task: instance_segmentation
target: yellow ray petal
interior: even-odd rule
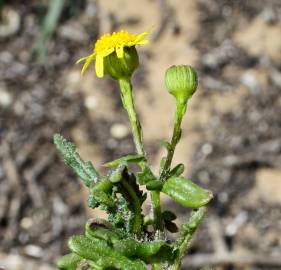
[[[147,40],[141,40],[143,41],[139,41],[139,42],[135,44],[138,45],[145,45],[149,43],[149,41]]]
[[[96,58],[95,68],[97,77],[102,78],[104,75],[104,63],[103,56],[99,55],[97,55]]]
[[[137,36],[135,40],[135,43],[139,43],[140,41],[144,40],[144,38],[150,33],[146,32],[144,32],[138,35]]]
[[[116,53],[118,58],[123,58],[124,54],[124,47],[123,46],[120,46],[116,47]]]
[[[101,53],[100,54],[104,57],[105,57],[112,53],[113,51],[114,53],[114,48],[109,48],[111,49],[108,49],[104,51]]]

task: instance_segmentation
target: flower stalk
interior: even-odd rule
[[[144,146],[143,141],[143,136],[141,126],[139,121],[135,110],[134,99],[131,82],[129,78],[121,78],[118,80],[121,92],[121,98],[123,105],[127,112],[130,123],[134,141],[136,148],[138,154],[145,156]]]
[[[174,125],[172,137],[171,142],[167,150],[167,156],[160,175],[160,180],[164,181],[166,177],[169,173],[172,160],[174,155],[175,149],[181,137],[181,126],[183,117],[186,111],[186,103],[178,102],[177,102],[176,106],[176,110],[174,120]]]

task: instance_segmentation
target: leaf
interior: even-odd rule
[[[128,155],[112,161],[104,164],[105,167],[112,168],[119,167],[117,166],[123,165],[129,163],[137,163],[137,164],[145,160],[145,157],[142,155],[136,154],[132,154],[134,155]]]
[[[164,184],[162,191],[164,193],[171,197],[174,201],[186,207],[197,208],[201,206],[206,205],[213,197],[211,191],[202,188],[194,183],[190,180],[182,177],[170,177]]]
[[[160,161],[159,174],[161,174],[161,173],[164,169],[165,164],[167,159],[166,157],[162,157]]]
[[[156,254],[161,248],[162,247],[167,245],[165,241],[163,240],[152,241],[148,241],[140,242],[133,239],[125,239],[117,241],[113,244],[114,249],[117,250],[127,257],[136,257],[145,261],[146,261],[146,259]]]
[[[121,181],[123,176],[123,172],[125,171],[126,167],[125,165],[120,165],[115,169],[114,169],[110,172],[109,179],[112,183],[116,183]]]
[[[92,219],[87,222],[85,230],[85,235],[89,238],[91,239],[96,238],[101,239],[105,241],[109,244],[111,244],[122,238],[122,234],[111,226],[109,222],[109,225],[106,221],[102,220],[98,220],[96,219],[94,220]]]
[[[99,179],[99,175],[90,161],[83,161],[76,150],[76,146],[72,143],[68,141],[62,136],[59,134],[55,134],[54,137],[54,143],[57,149],[60,153],[63,158],[65,163],[70,167],[72,168],[74,172],[78,175],[88,188],[89,187],[94,183],[97,183]]]
[[[161,190],[163,186],[163,182],[159,180],[152,180],[146,183],[146,188],[149,190],[159,190],[159,191]]]
[[[169,173],[169,177],[173,176],[176,177],[180,176],[184,171],[184,166],[183,164],[179,164],[175,166]]]
[[[167,245],[165,241],[163,240],[156,240],[158,241],[145,242],[139,243],[138,247],[136,252],[137,256],[143,259],[145,259],[154,255],[159,251],[162,247]]]
[[[113,185],[107,178],[103,178],[100,182],[98,182],[95,186],[90,189],[90,193],[91,195],[98,203],[103,204],[109,207],[113,207],[114,205],[114,201],[109,194],[111,193],[111,188],[112,190]]]
[[[90,239],[85,236],[79,235],[81,236],[76,236],[72,237],[69,241],[69,246],[71,250],[80,256],[86,259],[91,260],[98,263],[101,267],[108,268],[113,268],[123,270],[146,270],[145,264],[139,260],[133,260],[126,257],[117,251],[108,246],[105,241],[100,239],[94,240],[95,239]]]
[[[70,253],[60,258],[57,262],[57,267],[61,270],[76,270],[79,264],[83,258],[76,254],[72,253]]]
[[[147,167],[145,167],[142,171],[137,173],[136,175],[138,183],[141,185],[143,185],[150,181],[155,179],[155,177],[152,173],[150,169]]]
[[[161,139],[160,144],[165,147],[168,152],[170,151],[172,147],[170,143],[168,141],[162,140]]]

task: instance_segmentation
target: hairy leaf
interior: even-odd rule
[[[78,175],[85,184],[85,185],[89,187],[94,183],[98,182],[99,176],[97,172],[94,167],[90,161],[83,161],[76,150],[76,146],[72,143],[68,141],[62,136],[59,134],[55,134],[54,137],[54,143],[57,149],[60,153],[63,158],[65,163],[70,167],[72,168],[74,172]]]

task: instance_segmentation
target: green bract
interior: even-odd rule
[[[108,56],[104,58],[104,67],[105,73],[111,76],[112,78],[117,80],[123,78],[130,78],[138,66],[139,65],[139,61],[138,54],[134,46],[132,47],[128,47],[124,48],[124,57],[120,58],[118,58],[116,53],[114,52],[112,53]]]

